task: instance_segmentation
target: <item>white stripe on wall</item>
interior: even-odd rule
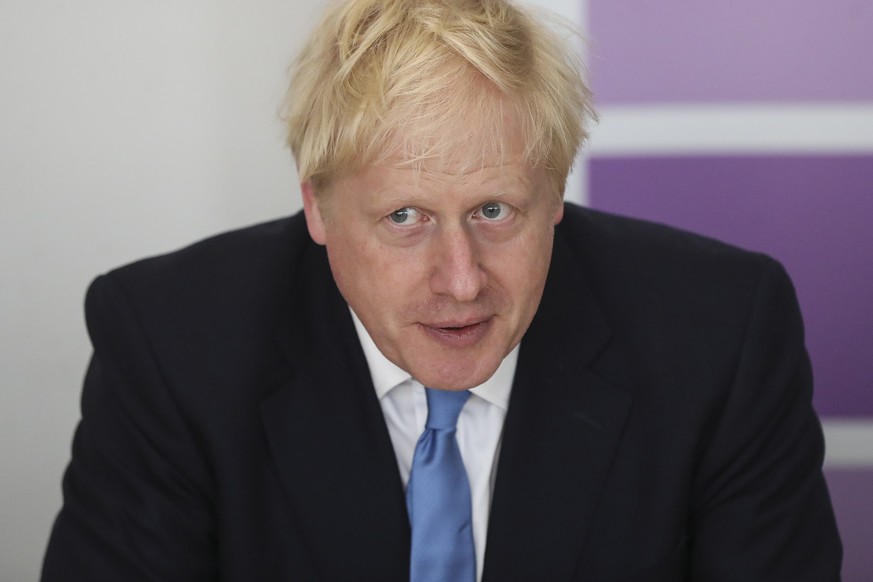
[[[822,422],[825,435],[826,449],[825,468],[873,468],[873,419],[869,418],[854,419],[826,418]]]
[[[590,156],[655,155],[795,153],[873,154],[873,105],[803,105],[775,104],[771,105],[732,105],[604,106],[600,108],[601,122],[592,133]]]
[[[522,4],[541,7],[557,15],[574,29],[584,34],[587,30],[587,0],[528,0]],[[587,188],[588,184],[584,159],[581,155],[576,162],[574,170],[568,178],[565,193],[565,200],[583,204],[588,202]]]

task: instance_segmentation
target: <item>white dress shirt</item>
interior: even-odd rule
[[[518,345],[503,361],[493,376],[484,383],[470,390],[472,394],[462,409],[458,422],[456,435],[471,489],[473,535],[476,559],[477,580],[481,580],[482,574],[488,522],[500,441],[518,356]],[[357,333],[364,352],[392,442],[404,488],[408,483],[414,451],[418,440],[424,429],[427,416],[427,403],[423,386],[408,373],[396,366],[382,354],[356,315],[352,312]]]

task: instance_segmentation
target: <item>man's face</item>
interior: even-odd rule
[[[513,138],[504,156],[485,156],[484,164],[467,165],[450,161],[428,161],[415,169],[398,158],[334,180],[320,206],[310,185],[304,183],[304,204],[309,232],[317,243],[326,245],[332,271],[340,291],[385,356],[426,386],[455,390],[472,388],[487,380],[524,335],[539,305],[550,261],[554,226],[561,220],[563,209],[552,192],[544,170],[533,170],[521,161],[522,141]],[[483,153],[462,147],[453,160],[479,160]]]

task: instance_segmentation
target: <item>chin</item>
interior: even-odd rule
[[[420,375],[412,375],[425,386],[446,390],[456,391],[474,388],[486,382],[497,370],[502,360],[498,360],[494,365],[485,370],[481,365],[463,366],[448,364],[439,370],[428,370]]]

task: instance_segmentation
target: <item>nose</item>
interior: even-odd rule
[[[432,269],[430,277],[430,286],[433,293],[452,297],[456,301],[462,302],[475,300],[487,283],[487,276],[480,263],[480,253],[477,242],[471,232],[462,225],[443,229],[432,242]]]

